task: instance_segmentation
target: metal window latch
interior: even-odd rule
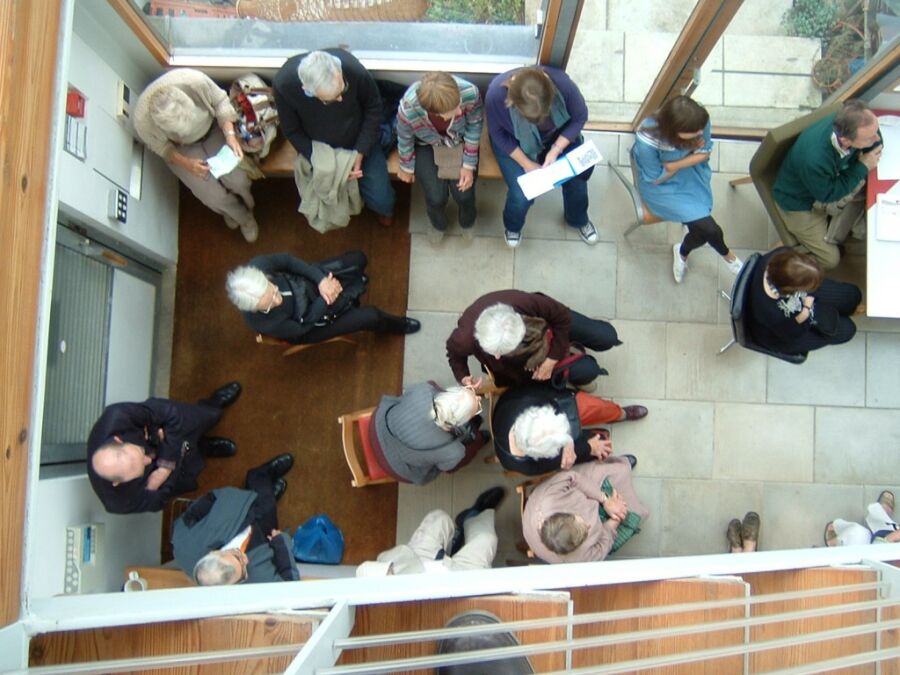
[[[542,7],[538,7],[535,12],[534,36],[538,40],[541,36],[544,23],[544,12]]]

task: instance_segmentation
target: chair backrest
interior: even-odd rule
[[[356,487],[363,487],[369,485],[397,482],[395,478],[387,474],[378,463],[369,441],[369,425],[375,407],[371,407],[339,416],[338,421],[342,427],[342,443],[345,459],[352,475],[351,486]]]
[[[283,357],[287,357],[314,346],[320,344],[324,345],[330,343],[341,342],[355,345],[355,340],[346,336],[336,336],[320,342],[293,344],[281,339],[257,333],[256,336],[256,343],[262,344],[286,347],[282,354]]]
[[[743,347],[794,364],[801,364],[807,359],[807,354],[786,354],[769,349],[755,342],[747,328],[744,315],[747,307],[747,299],[751,290],[751,282],[763,256],[759,253],[754,253],[746,259],[742,268],[736,278],[732,289],[730,313],[733,333],[735,341]]]
[[[766,210],[772,220],[776,230],[785,245],[791,246],[797,243],[796,238],[788,231],[776,206],[772,190],[778,171],[785,156],[798,137],[805,129],[826,116],[838,111],[843,103],[837,102],[830,105],[821,107],[815,111],[769,131],[750,161],[750,175]]]

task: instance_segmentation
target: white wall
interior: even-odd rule
[[[37,525],[31,533],[28,577],[29,581],[28,595],[29,600],[62,594],[64,587],[65,557],[65,536],[67,527],[95,523],[105,524],[98,556],[98,571],[102,581],[92,592],[109,592],[121,590],[123,571],[128,565],[159,565],[160,559],[161,513],[153,513],[130,515],[108,514],[94,493],[85,474],[80,472],[73,476],[43,479],[37,482],[36,495],[37,512],[32,519]]]
[[[144,151],[141,199],[129,198],[127,223],[121,224],[107,217],[107,202],[109,191],[118,185],[128,191],[132,167],[132,148],[133,134],[130,123],[120,123],[115,116],[118,80],[123,80],[132,90],[132,106],[142,89],[162,71],[162,67],[150,68],[148,58],[136,59],[135,48],[142,49],[125,25],[111,10],[100,11],[96,0],[83,0],[75,5],[74,30],[64,79],[85,94],[87,100],[85,120],[88,140],[87,160],[83,162],[66,152],[60,152],[58,179],[60,211],[81,223],[136,250],[161,265],[171,265],[177,261],[178,181],[161,160],[149,151]],[[121,41],[124,36],[130,38],[128,48]]]

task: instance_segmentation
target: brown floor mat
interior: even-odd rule
[[[293,451],[297,462],[286,478],[289,488],[279,503],[279,525],[292,529],[315,513],[325,512],[343,530],[347,546],[343,563],[356,564],[395,544],[397,491],[395,484],[352,489],[340,442],[338,415],[375,404],[383,393],[397,393],[401,390],[404,338],[357,333],[355,346],[339,343],[318,345],[283,359],[281,347],[255,344],[255,335],[228,300],[223,285],[227,271],[262,253],[288,252],[308,261],[317,261],[357,247],[369,256],[370,287],[363,301],[399,315],[406,312],[410,242],[408,231],[409,190],[398,185],[397,223],[389,229],[379,225],[367,209],[346,228],[322,235],[311,229],[297,211],[296,187],[291,179],[271,178],[254,184],[260,234],[257,242],[248,245],[238,232],[227,229],[221,217],[206,209],[182,186],[173,357],[170,397],[180,400],[195,401],[229,380],[240,380],[244,389],[241,397],[212,433],[234,439],[240,448],[236,458],[210,460],[200,479],[201,493],[223,485],[242,486],[246,470],[280,453]]]

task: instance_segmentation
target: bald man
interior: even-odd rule
[[[109,513],[131,513],[161,510],[172,497],[197,488],[197,477],[205,466],[205,457],[226,457],[234,455],[237,449],[232,440],[204,435],[220,421],[224,409],[235,402],[241,393],[240,383],[232,382],[218,389],[208,398],[195,405],[154,397],[141,403],[121,402],[107,407],[92,429],[87,443],[87,470],[92,487]]]

